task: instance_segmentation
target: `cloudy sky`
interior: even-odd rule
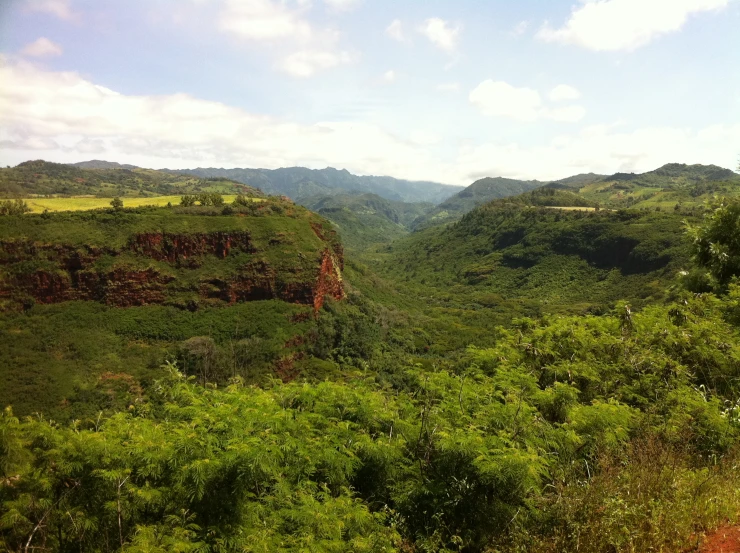
[[[240,0],[0,0],[0,165],[38,158],[63,162],[104,159],[156,168],[332,166],[355,172],[466,185],[483,176],[553,179],[583,172],[648,171],[668,162],[711,163],[735,169],[740,157],[740,0]]]

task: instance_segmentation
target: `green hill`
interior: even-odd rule
[[[640,174],[630,173],[618,173],[608,176],[586,175],[581,179],[567,179],[547,184],[548,187],[566,189],[576,193],[593,202],[597,202],[604,206],[614,208],[673,208],[678,204],[685,206],[698,206],[715,195],[733,197],[740,193],[740,176],[733,171],[712,165],[691,165],[672,163],[652,171]]]
[[[300,203],[310,196],[330,195],[350,192],[359,193],[373,193],[392,201],[440,203],[459,191],[461,187],[425,181],[410,181],[382,176],[357,176],[344,169],[340,170],[330,168],[315,170],[299,167],[292,167],[272,170],[264,169],[233,169],[201,168],[175,171],[179,173],[187,174],[203,178],[218,177],[231,179],[260,189],[269,194],[285,195]]]
[[[417,287],[432,287],[437,301],[444,303],[478,302],[482,305],[493,305],[513,299],[528,304],[537,304],[541,310],[581,311],[598,306],[605,306],[620,298],[639,304],[660,297],[679,269],[689,264],[688,248],[683,238],[683,216],[677,214],[631,211],[598,211],[588,207],[588,202],[573,193],[543,189],[512,198],[493,201],[474,209],[455,224],[424,229],[395,242],[382,251],[384,256],[378,266],[382,274]],[[563,209],[565,203],[582,207],[574,209]]]
[[[432,203],[412,203],[391,201],[374,194],[340,194],[336,195],[304,198],[300,203],[333,222],[337,227],[344,243],[350,251],[365,251],[373,245],[388,243],[407,234],[413,221],[433,207]]]
[[[139,169],[139,167],[129,164],[123,164],[101,160],[92,160],[88,161],[80,162],[69,164],[75,167],[86,169],[128,169],[130,170]]]
[[[421,216],[413,224],[413,228],[419,229],[456,220],[477,206],[495,199],[513,196],[541,187],[564,190],[580,195],[590,204],[615,209],[624,208],[673,209],[678,203],[685,207],[702,205],[705,201],[715,195],[733,197],[740,194],[740,175],[730,170],[712,165],[689,165],[673,163],[643,174],[619,173],[610,176],[591,173],[581,174],[550,182],[524,181],[502,178],[484,178],[474,183]]]
[[[672,165],[644,175],[578,175],[516,194],[514,183],[495,178],[470,191],[471,210],[444,224],[408,231],[433,206],[392,201],[374,194],[331,193],[302,199],[318,214],[277,195],[220,206],[124,207],[57,213],[23,213],[21,202],[3,204],[0,217],[0,383],[0,551],[154,552],[241,551],[540,553],[702,552],[701,536],[740,525],[740,292],[739,203],[704,212],[696,203],[716,190],[735,192],[737,178],[718,168]],[[142,180],[147,171],[94,161],[95,168],[38,166],[46,172],[18,186],[86,186],[73,175],[131,174]],[[693,198],[690,209],[662,209],[618,196],[660,188],[661,194]],[[167,174],[160,183],[183,188],[234,183]],[[113,185],[108,177],[89,186],[103,194]],[[474,205],[491,192],[511,195]],[[600,189],[618,183],[634,188]]]
[[[434,209],[418,218],[413,224],[413,228],[423,228],[428,226],[447,222],[457,219],[477,206],[492,200],[517,195],[541,186],[546,183],[535,181],[523,181],[499,177],[495,178],[486,177],[477,181],[440,204]]]
[[[288,379],[310,370],[313,362],[305,357],[308,345],[319,341],[313,316],[328,298],[343,300],[343,249],[330,222],[290,202],[273,198],[255,204],[225,208],[203,207],[147,208],[6,216],[0,218],[0,377],[0,404],[13,404],[20,415],[40,410],[65,418],[115,405],[116,383],[149,381],[158,374],[157,368],[168,358],[191,364],[190,373],[221,380],[238,375],[249,381],[277,374]]]
[[[263,193],[257,189],[238,182],[219,177],[205,179],[169,172],[138,168],[129,168],[106,162],[95,162],[83,163],[76,166],[36,160],[22,163],[15,167],[0,168],[0,197],[25,197],[51,195],[75,196],[88,195],[103,197],[145,197],[212,192],[226,194],[240,194],[263,197]]]

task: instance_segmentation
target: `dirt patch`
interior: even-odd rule
[[[724,526],[707,535],[698,551],[700,553],[740,553],[740,527],[732,527]]]

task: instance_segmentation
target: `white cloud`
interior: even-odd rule
[[[309,23],[302,18],[301,9],[290,9],[285,4],[268,0],[225,0],[223,9],[220,15],[220,28],[243,38],[254,40],[275,40],[279,39],[304,40],[311,38],[313,31]]]
[[[449,22],[439,18],[429,18],[417,30],[429,39],[434,44],[441,49],[450,52],[456,49],[460,34],[462,30],[462,24],[451,25]]]
[[[0,140],[0,149],[21,150],[29,151],[40,150],[55,150],[60,148],[59,144],[50,138],[40,137],[24,137],[20,136],[13,140]]]
[[[550,108],[543,111],[542,116],[549,119],[559,122],[575,123],[581,120],[586,114],[586,110],[582,106],[575,105],[561,108]]]
[[[740,143],[740,124],[733,125],[716,125],[696,132],[689,129],[670,127],[653,127],[621,132],[611,126],[604,125],[588,127],[577,133],[559,137],[546,144],[528,147],[513,143],[486,144],[464,148],[457,159],[459,165],[468,169],[468,177],[471,181],[482,176],[507,176],[513,178],[537,178],[542,180],[555,179],[586,172],[609,174],[616,172],[643,172],[652,170],[671,162],[715,164],[731,168],[736,155],[735,145]]]
[[[356,7],[360,4],[362,0],[323,0],[327,5],[335,10],[344,11],[350,10]]]
[[[385,72],[383,76],[383,80],[388,83],[394,82],[396,78],[396,74],[394,70],[390,70]]]
[[[221,0],[221,8],[219,18],[220,29],[242,39],[263,43],[272,50],[278,59],[276,67],[292,76],[299,77],[309,77],[319,72],[352,62],[355,56],[339,45],[341,36],[339,32],[328,29],[316,29],[308,21],[306,13],[310,6],[310,2],[306,0],[281,1],[277,0]],[[349,7],[353,2],[346,0],[326,0],[334,7]]]
[[[460,84],[456,82],[451,83],[442,83],[437,85],[436,88],[438,91],[445,92],[459,92],[460,88]]]
[[[404,178],[468,184],[482,175],[553,179],[590,171],[605,173],[652,170],[668,162],[711,163],[734,168],[740,136],[740,125],[712,125],[702,129],[656,127],[629,130],[613,126],[594,126],[547,141],[533,137],[530,145],[517,144],[508,140],[480,144],[471,143],[440,157],[437,144],[442,134],[416,130],[405,136],[396,136],[375,125],[361,121],[298,123],[255,114],[217,102],[201,100],[185,94],[154,96],[123,95],[89,81],[76,73],[46,71],[22,61],[8,62],[0,55],[0,151],[3,165],[41,157],[54,161],[67,162],[104,152],[109,159],[141,166],[181,168],[194,166],[259,167],[272,168],[297,165],[319,168],[329,166],[342,167],[359,174],[384,174]],[[548,112],[539,112],[538,117],[547,118]]]
[[[296,52],[283,59],[280,66],[285,72],[296,77],[310,77],[319,71],[328,69],[352,62],[352,57],[347,51],[316,51],[306,50]]]
[[[395,40],[402,42],[406,42],[407,38],[404,33],[402,22],[397,18],[390,23],[386,29],[386,34]]]
[[[0,146],[4,161],[38,158],[40,154],[32,149],[49,150],[43,153],[44,158],[60,161],[78,159],[82,153],[104,151],[112,159],[144,166],[178,168],[197,166],[263,167],[272,168],[297,165],[319,168],[332,165],[362,174],[388,174],[406,178],[446,178],[437,159],[409,137],[397,137],[372,124],[360,121],[346,122],[324,121],[313,124],[300,124],[252,113],[220,103],[198,99],[185,94],[154,96],[124,95],[97,85],[72,72],[49,72],[27,63],[7,63],[0,57]]]
[[[63,53],[61,46],[44,37],[40,37],[35,41],[25,46],[21,51],[22,55],[33,57],[59,56]]]
[[[27,0],[25,4],[26,9],[31,11],[50,14],[65,20],[72,20],[75,16],[71,8],[71,4],[70,0]]]
[[[560,84],[552,89],[549,95],[550,100],[556,102],[561,101],[572,100],[576,100],[580,98],[581,94],[579,90],[571,86],[563,84]]]
[[[469,95],[470,102],[480,110],[484,115],[506,117],[522,121],[534,121],[539,118],[542,105],[539,93],[533,89],[525,88],[516,88],[505,82],[488,79],[477,86]]]
[[[416,144],[424,146],[429,146],[437,144],[442,141],[442,137],[438,134],[433,132],[421,130],[417,130],[410,133],[410,140]]]
[[[529,22],[527,21],[521,21],[514,27],[511,33],[511,34],[515,36],[519,36],[525,33],[529,26]]]
[[[479,84],[469,95],[469,100],[483,115],[495,117],[503,117],[525,122],[532,122],[542,119],[548,119],[559,122],[573,123],[579,121],[584,117],[586,112],[583,107],[575,105],[558,108],[551,108],[543,104],[542,99],[538,91],[526,87],[518,88],[505,82],[489,79]]]
[[[651,42],[656,37],[680,30],[692,15],[704,12],[725,8],[731,0],[580,0],[581,4],[573,8],[570,18],[562,28],[554,29],[546,23],[537,35],[541,40],[577,45],[594,51],[632,51]]]

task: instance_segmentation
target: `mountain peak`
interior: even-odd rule
[[[91,160],[69,164],[72,166],[84,169],[126,169],[130,170],[137,169],[137,166],[128,164],[122,164],[115,162],[111,162],[103,160]]]

